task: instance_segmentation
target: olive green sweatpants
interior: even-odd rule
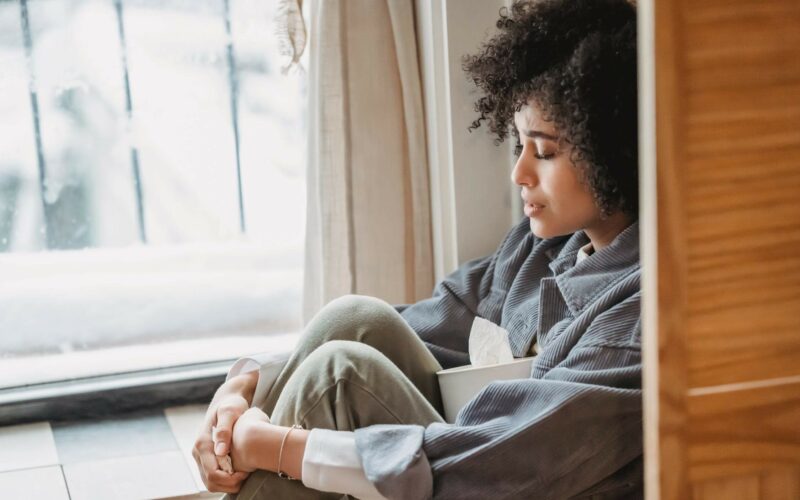
[[[331,302],[320,311],[307,326],[294,353],[270,390],[261,409],[277,424],[287,426],[298,424],[307,429],[319,428],[350,431],[375,424],[412,424],[425,425],[441,421],[441,401],[436,372],[442,368],[416,334],[390,305],[375,298],[360,296],[345,296]],[[279,478],[276,473],[261,470],[253,472],[245,481],[239,493],[224,498],[241,500],[262,499],[313,499],[342,497],[303,487],[301,482]]]

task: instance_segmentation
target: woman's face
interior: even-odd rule
[[[561,136],[552,123],[544,120],[540,108],[534,100],[515,114],[514,119],[522,149],[511,176],[513,182],[521,187],[521,195],[524,201],[524,213],[529,217],[532,233],[541,238],[549,238],[572,233],[582,229],[602,226],[603,218],[589,184],[583,181],[582,169],[576,167],[569,158],[573,148]]]

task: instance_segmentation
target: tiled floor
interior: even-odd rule
[[[135,500],[169,498],[178,499],[208,499],[221,497],[205,490],[191,454],[191,448],[205,411],[205,406],[192,405],[104,420],[53,423],[45,422],[0,428],[0,497],[13,499],[48,500]]]

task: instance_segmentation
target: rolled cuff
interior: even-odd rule
[[[428,459],[422,448],[425,428],[417,425],[375,425],[355,430],[355,442],[366,477],[386,499],[423,500],[431,498],[433,493],[433,481],[431,469]]]

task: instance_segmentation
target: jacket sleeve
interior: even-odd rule
[[[435,286],[433,296],[410,305],[400,305],[394,306],[398,311],[420,337],[444,368],[469,364],[468,345],[469,334],[480,303],[491,290],[494,271],[498,258],[518,245],[524,236],[530,233],[528,220],[526,219],[509,231],[495,253],[489,256],[468,261]]]
[[[469,261],[460,267],[437,285],[432,296],[411,305],[398,307],[400,314],[425,343],[444,368],[469,364],[468,347],[468,338],[472,323],[476,315],[477,306],[482,297],[482,285],[490,283],[493,255]]]
[[[432,424],[426,428],[419,426],[371,426],[356,431],[356,442],[367,476],[386,498],[486,498],[487,485],[491,485],[492,498],[566,499],[620,476],[642,455],[641,364],[638,317],[615,323],[616,332],[607,332],[616,339],[629,338],[629,342],[577,344],[566,358],[539,378],[494,382],[477,395],[461,412],[455,424]],[[615,483],[630,488],[637,479],[629,477]],[[592,338],[591,324],[585,335]]]

